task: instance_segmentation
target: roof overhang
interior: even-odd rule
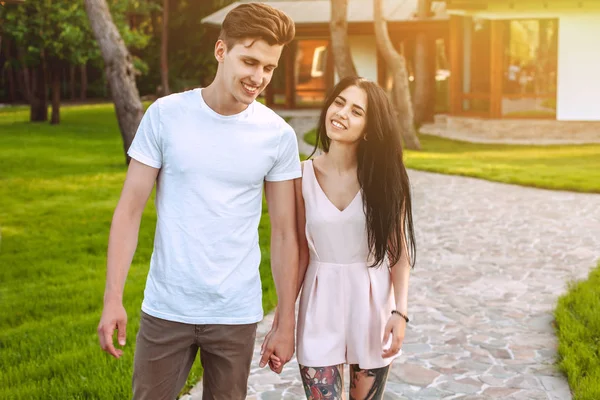
[[[583,9],[597,6],[599,2],[596,0],[446,0],[447,10],[460,10],[471,11],[497,9],[522,9],[533,8],[537,9],[541,8],[548,9]]]
[[[294,20],[296,27],[321,25],[328,26],[331,16],[331,0],[312,0],[278,1],[262,1],[286,13]],[[384,6],[384,14],[388,23],[392,24],[413,22],[420,21],[416,14],[418,0],[383,0]],[[354,24],[373,23],[373,0],[349,0],[347,21],[350,28]],[[245,1],[238,1],[203,18],[201,22],[210,26],[219,27],[229,11]],[[442,1],[433,0],[432,5],[432,16],[427,21],[447,21],[449,17],[446,11],[446,4]]]

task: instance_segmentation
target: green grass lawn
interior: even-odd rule
[[[149,202],[143,217],[138,248],[128,277],[124,299],[129,318],[125,354],[119,361],[100,351],[96,331],[101,312],[105,275],[106,248],[112,214],[117,202],[126,172],[121,140],[112,104],[62,108],[60,126],[28,123],[28,108],[0,108],[0,316],[0,399],[122,399],[130,397],[133,356],[141,303],[151,250],[156,219],[153,201]],[[263,218],[260,227],[262,255],[261,274],[264,289],[263,304],[265,311],[271,310],[277,301],[270,270],[269,240],[270,228],[267,218]],[[199,379],[202,369],[197,361],[188,380],[188,387]]]
[[[600,263],[597,268],[591,271],[588,280],[572,284],[568,293],[560,298],[555,313],[559,343],[559,352],[560,356],[559,365],[562,371],[566,374],[575,400],[600,400]]]
[[[468,176],[495,181],[550,189],[600,193],[600,144],[584,145],[521,146],[517,145],[477,144],[446,139],[428,135],[419,135],[423,151],[405,151],[405,162],[407,167],[413,169],[448,174]],[[305,134],[305,140],[314,146],[315,140],[315,130]]]

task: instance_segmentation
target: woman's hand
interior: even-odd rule
[[[392,314],[389,318],[387,323],[385,327],[382,345],[383,350],[382,357],[385,358],[391,357],[397,354],[401,349],[405,334],[406,324],[405,319],[400,316],[396,314]],[[386,349],[385,347],[389,340],[391,335],[391,342],[390,347]]]

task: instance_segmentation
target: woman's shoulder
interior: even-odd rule
[[[303,173],[304,173],[306,167],[310,162],[311,164],[315,161],[314,160],[313,158],[311,158],[301,161],[302,174]]]

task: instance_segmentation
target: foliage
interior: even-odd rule
[[[16,42],[17,46],[22,47],[26,52],[25,65],[38,65],[42,58],[51,59],[57,59],[71,64],[80,65],[91,61],[97,65],[101,65],[100,51],[93,37],[83,1],[59,0],[37,0],[14,5],[7,5],[2,9],[0,18],[4,21],[2,27],[2,33]],[[131,13],[147,13],[153,8],[147,4],[150,0],[142,1],[120,0],[109,0],[112,15],[127,46],[134,50],[142,50],[147,46],[149,37],[142,29],[133,29],[129,26],[126,16]],[[140,57],[135,60],[135,66],[142,71],[147,70],[148,66]]]
[[[555,313],[557,334],[559,341],[559,366],[567,377],[575,400],[596,400],[600,398],[600,312],[600,264],[590,272],[588,279],[580,282],[572,283],[568,293],[560,297]]]
[[[170,83],[172,91],[181,91],[189,88],[208,85],[213,78],[216,71],[216,62],[214,58],[214,45],[219,33],[219,28],[203,25],[200,20],[234,1],[232,0],[208,0],[204,1],[188,0],[181,0],[171,4],[169,19],[169,63]],[[141,93],[156,93],[156,87],[160,81],[160,72],[161,20],[162,16],[155,11],[155,15],[150,17],[147,22],[153,29],[148,47],[144,54],[144,60],[149,64],[149,71],[147,75],[138,79],[138,86]]]
[[[16,57],[7,61],[14,68],[39,65],[42,53],[47,59],[55,56],[64,62],[75,65],[88,64],[100,72],[90,74],[89,88],[105,86],[102,76],[103,64],[99,49],[93,37],[83,1],[59,0],[41,0],[9,5],[0,8],[1,34],[14,41],[18,47],[25,49],[26,56],[22,64]],[[235,0],[170,0],[169,31],[169,69],[172,91],[179,91],[198,86],[206,86],[213,79],[217,66],[213,55],[214,45],[219,33],[218,27],[201,24],[203,18],[233,2]],[[107,0],[111,10],[111,14],[130,53],[137,73],[137,83],[140,94],[155,94],[160,81],[160,51],[162,31],[162,10],[163,0]],[[100,95],[103,90],[94,90]]]

